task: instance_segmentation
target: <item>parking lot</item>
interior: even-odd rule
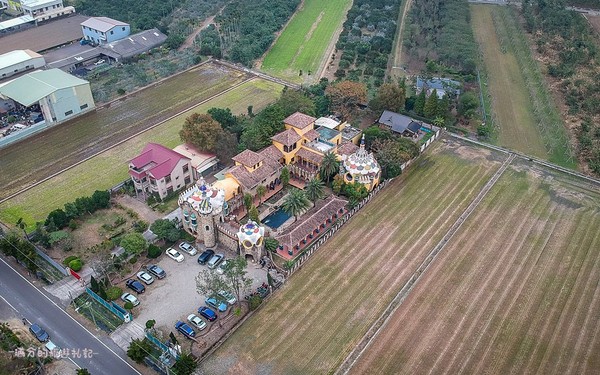
[[[150,285],[146,285],[145,293],[138,295],[141,304],[133,309],[135,320],[143,326],[147,320],[156,319],[156,327],[167,333],[171,331],[176,332],[174,325],[177,320],[187,321],[187,316],[192,313],[196,314],[199,307],[205,305],[204,301],[206,297],[197,293],[195,278],[200,271],[208,268],[196,262],[203,249],[198,247],[198,254],[191,256],[174,247],[185,257],[184,261],[179,263],[163,254],[155,263],[165,270],[167,276],[162,280],[155,277],[155,281]],[[260,265],[248,262],[247,275],[253,279],[253,290],[267,280],[266,269],[261,269]],[[217,312],[219,318],[201,332],[208,332],[212,324],[218,324],[224,314],[231,314],[231,306],[226,312],[222,313]],[[225,254],[225,258],[234,258],[236,254],[219,249],[215,252]],[[184,339],[181,334],[176,334],[178,338]],[[135,293],[128,289],[129,292]]]

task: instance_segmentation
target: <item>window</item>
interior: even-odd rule
[[[65,116],[69,116],[70,115],[74,113],[72,112],[74,111],[70,110],[66,112],[65,111]]]
[[[112,31],[111,29],[110,34],[113,35],[114,33],[113,29]]]
[[[80,107],[81,110],[88,108],[88,104],[87,103],[82,105]]]
[[[178,177],[177,175],[175,179],[178,180],[179,179],[179,175]]]
[[[141,182],[144,183],[147,181],[147,178],[145,177],[141,179]]]
[[[210,231],[210,227],[207,225],[206,227],[205,225],[205,230],[208,231]]]
[[[122,31],[125,31],[127,29],[124,27],[122,27]]]
[[[182,169],[183,170],[183,174],[184,173],[188,172],[189,168],[190,167],[186,164],[187,165],[184,165]]]
[[[171,182],[171,178],[170,176],[166,176],[165,179],[165,183],[169,183]]]
[[[191,182],[190,178],[189,176],[184,179],[184,184],[187,185]]]

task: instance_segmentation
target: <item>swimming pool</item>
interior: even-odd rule
[[[420,130],[428,133],[430,133],[433,131],[430,129],[425,127],[421,127]]]
[[[278,209],[270,214],[263,220],[262,221],[263,224],[268,226],[274,229],[278,228],[292,216],[290,215],[281,209]]]

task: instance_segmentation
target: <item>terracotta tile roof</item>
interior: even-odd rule
[[[312,152],[305,148],[301,148],[296,154],[296,156],[298,156],[302,158],[302,159],[306,159],[320,165],[323,159],[323,155],[322,155]]]
[[[289,249],[298,244],[329,218],[333,218],[334,213],[340,215],[340,209],[344,209],[348,201],[339,198],[335,196],[331,196],[325,199],[317,201],[316,206],[312,208],[298,219],[299,225],[290,226],[280,234],[275,236],[281,245],[288,246]]]
[[[346,142],[342,142],[342,144],[338,146],[338,150],[337,151],[339,155],[350,155],[356,152],[359,148],[358,146],[353,143],[349,141],[344,141]]]
[[[292,129],[289,129],[284,131],[277,134],[271,138],[274,141],[282,144],[288,146],[290,146],[297,142],[301,140],[302,138],[296,131]]]
[[[256,169],[250,172],[243,166],[238,165],[229,170],[229,173],[237,180],[244,190],[252,190],[264,180],[269,180],[271,176],[280,173],[282,166],[277,159],[283,155],[276,148],[275,146],[269,146],[258,153],[252,152],[258,159],[254,165],[261,161],[262,161],[262,165]]]
[[[155,179],[160,179],[170,174],[181,159],[191,160],[175,151],[156,143],[150,143],[143,149],[142,153],[130,161],[130,164],[139,170],[143,170],[147,173],[152,175]],[[130,174],[140,177],[142,173],[131,170]]]
[[[320,133],[314,129],[311,129],[303,135],[306,138],[310,141],[314,141],[316,139],[320,136]]]
[[[316,118],[299,112],[297,112],[293,114],[284,119],[284,123],[300,129],[303,129],[312,124],[315,122]]]
[[[251,167],[257,164],[261,161],[260,155],[257,153],[253,151],[249,150],[245,150],[240,153],[236,155],[232,158],[232,160],[246,166]]]

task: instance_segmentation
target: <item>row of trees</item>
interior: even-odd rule
[[[465,75],[471,75],[475,74],[478,47],[474,38],[470,22],[470,15],[469,4],[462,0],[424,0],[412,3],[409,26],[405,30],[404,43],[410,54],[420,59],[431,60],[437,60],[446,67]]]
[[[48,232],[53,232],[64,228],[70,224],[71,220],[74,220],[86,214],[91,214],[100,209],[105,209],[110,207],[110,192],[97,190],[91,196],[78,198],[73,202],[69,202],[64,205],[64,210],[60,208],[54,210],[49,213],[44,223]]]
[[[336,53],[341,53],[339,68],[335,73],[335,77],[356,81],[367,82],[376,87],[381,85],[386,74],[388,59],[393,47],[393,40],[397,30],[396,18],[389,15],[398,14],[401,1],[397,0],[356,0],[349,11],[340,36],[336,45]]]
[[[581,123],[577,130],[578,150],[579,158],[588,164],[590,170],[596,175],[600,175],[600,128],[597,124],[598,109],[600,105],[600,82],[598,72],[598,49],[593,31],[587,21],[578,13],[565,9],[565,0],[527,0],[523,2],[522,13],[526,21],[526,28],[533,36],[539,53],[553,57],[546,62],[548,74],[559,80],[559,88],[569,109],[569,115],[575,116]]]

